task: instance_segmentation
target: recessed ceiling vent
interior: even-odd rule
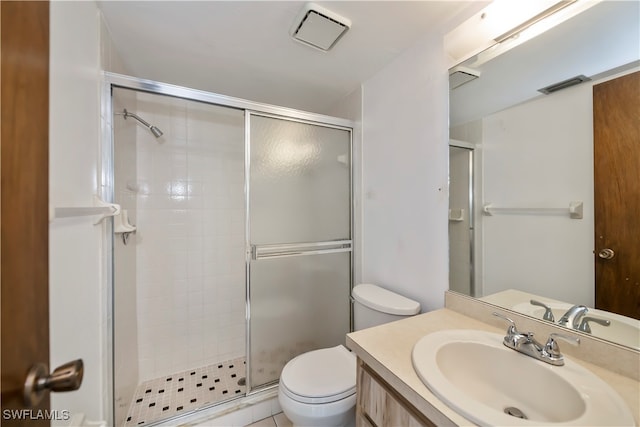
[[[577,85],[586,81],[590,81],[591,79],[583,75],[578,76],[568,79],[537,90],[542,93],[547,95],[552,93],[572,86]]]
[[[479,70],[472,69],[468,67],[461,66],[457,66],[449,71],[449,84],[450,90],[456,89],[464,84],[469,82],[478,78],[481,74]]]
[[[295,21],[290,33],[293,38],[298,41],[307,45],[326,52],[332,48],[351,26],[351,22],[347,19],[319,6],[309,2],[303,9]]]

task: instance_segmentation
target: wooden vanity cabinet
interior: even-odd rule
[[[356,427],[395,427],[400,426],[407,427],[428,426],[437,426],[421,413],[369,367],[362,360],[358,359],[357,380]]]

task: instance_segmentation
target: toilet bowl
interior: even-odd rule
[[[335,347],[316,350],[301,354],[287,363],[283,370],[280,378],[279,395],[279,401],[285,415],[297,426],[346,426],[354,414],[356,394],[356,357],[347,349],[341,345]]]
[[[295,426],[349,426],[355,424],[356,384],[356,357],[344,345],[311,351],[297,356],[286,364],[281,374],[278,395],[278,399],[283,412]],[[420,312],[420,303],[371,284],[361,284],[353,288],[354,306],[354,317],[356,329],[361,329],[412,316]]]

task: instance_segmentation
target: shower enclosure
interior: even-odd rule
[[[214,412],[217,404],[274,389],[284,364],[303,351],[342,344],[351,324],[350,295],[352,284],[352,207],[351,122],[344,120],[106,73],[104,112],[105,132],[102,179],[103,197],[121,206],[121,218],[115,218],[109,233],[113,236],[108,251],[112,267],[113,391],[114,421],[116,425],[148,425],[209,407]]]
[[[474,204],[474,150],[472,145],[459,141],[450,140],[449,149],[449,221],[448,225],[449,241],[449,289],[468,295],[475,296],[476,292],[474,277],[474,218],[473,214]]]

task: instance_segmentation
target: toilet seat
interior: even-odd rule
[[[356,391],[356,357],[343,346],[339,345],[335,347],[316,350],[299,355],[286,364],[280,378],[280,389],[285,395],[294,400],[301,403],[318,404],[334,402],[354,395]]]

